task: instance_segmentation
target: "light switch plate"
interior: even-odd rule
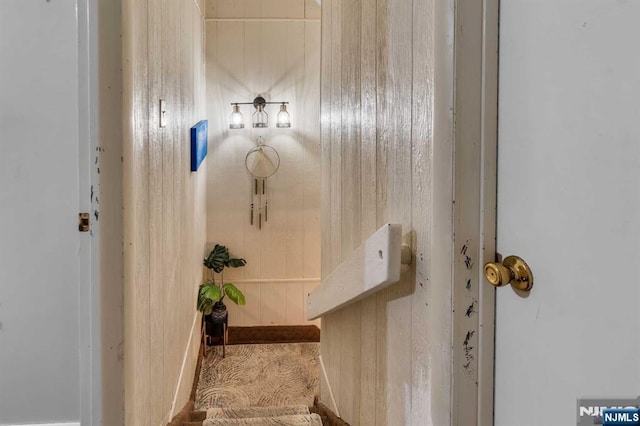
[[[160,104],[159,111],[160,115],[159,120],[159,127],[162,128],[167,127],[168,115],[166,107],[166,101],[162,99],[160,99],[159,104]]]

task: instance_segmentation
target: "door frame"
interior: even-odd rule
[[[453,214],[454,224],[453,244],[454,252],[452,292],[453,296],[452,393],[452,425],[493,426],[494,394],[495,288],[485,282],[482,265],[496,258],[497,141],[498,102],[499,0],[485,0],[477,2],[456,2],[454,57],[455,69],[454,108],[454,172]]]
[[[79,301],[80,403],[80,425],[102,425],[102,368],[100,270],[100,236],[98,195],[100,186],[99,173],[99,126],[100,120],[99,95],[98,0],[77,1],[78,60],[79,132],[79,212],[90,212],[91,220],[91,231],[79,234],[80,248],[78,259],[80,266],[78,295]]]

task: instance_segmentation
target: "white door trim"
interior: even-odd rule
[[[98,0],[77,1],[78,25],[79,127],[79,190],[80,210],[91,214],[91,232],[81,235],[80,242],[79,316],[80,322],[79,338],[80,350],[80,425],[101,425],[102,378],[100,307],[100,286],[99,275],[100,267],[99,236],[99,208],[96,196],[99,191],[99,165],[98,161],[99,137],[98,79]]]
[[[482,271],[484,263],[495,259],[496,197],[497,130],[498,34],[499,0],[485,0],[477,2],[457,2],[455,24],[455,94],[454,223],[453,325],[452,380],[452,426],[493,426],[494,331],[495,327],[495,289],[485,282]]]

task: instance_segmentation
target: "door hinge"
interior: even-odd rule
[[[79,231],[82,232],[88,232],[90,229],[90,214],[88,213],[79,213]]]

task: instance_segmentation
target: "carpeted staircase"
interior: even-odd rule
[[[288,326],[284,327],[257,327],[229,328],[229,341],[224,358],[222,346],[212,347],[203,357],[202,347],[194,381],[191,399],[167,426],[216,426],[220,425],[273,426],[345,426],[344,422],[337,422],[314,397],[318,393],[319,379],[319,329],[314,326]]]
[[[205,412],[203,411],[195,411],[191,413],[191,421],[183,422],[183,426],[231,426],[235,425],[248,426],[323,426],[322,418],[317,414],[311,414],[307,406],[286,406],[284,407],[254,407],[232,408],[211,408]]]

